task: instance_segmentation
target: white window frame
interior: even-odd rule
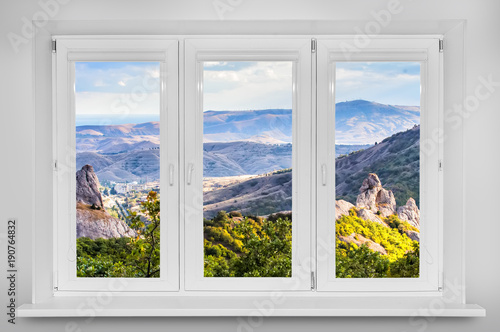
[[[57,36],[57,50],[54,62],[55,89],[54,98],[54,154],[53,159],[55,164],[54,189],[54,253],[54,287],[59,295],[66,291],[107,291],[112,290],[135,291],[171,291],[179,289],[179,263],[178,234],[179,230],[178,131],[178,41],[164,38],[98,38]],[[76,181],[75,177],[76,169],[75,104],[74,96],[75,74],[74,64],[79,61],[148,61],[160,63],[160,156],[161,219],[160,238],[160,278],[78,278],[76,274],[76,203],[75,199]]]
[[[318,71],[317,92],[318,96],[317,127],[318,142],[317,151],[317,214],[318,218],[317,231],[318,244],[323,244],[317,247],[318,291],[358,291],[373,292],[377,291],[394,292],[416,291],[437,292],[441,290],[442,284],[442,173],[439,167],[442,146],[429,150],[425,149],[426,142],[436,135],[442,134],[441,86],[441,54],[439,50],[440,38],[379,38],[371,41],[367,47],[356,49],[346,49],[345,38],[329,39],[318,39],[318,68],[324,68]],[[381,62],[403,62],[408,61],[420,63],[421,94],[420,109],[420,212],[421,219],[420,230],[420,276],[416,278],[335,278],[335,203],[335,129],[335,63],[340,62]]]
[[[309,222],[311,218],[310,198],[311,194],[311,105],[311,58],[310,39],[301,38],[219,39],[205,38],[207,39],[186,39],[185,44],[185,172],[184,216],[185,226],[185,290],[257,291],[311,290],[311,260],[310,255],[311,227]],[[244,277],[204,277],[203,226],[203,196],[202,192],[203,170],[203,67],[204,61],[291,61],[293,65],[293,87],[292,118],[293,125],[292,166],[293,170],[292,185],[293,190],[292,203],[292,276],[288,278]]]
[[[170,39],[180,41],[180,73],[184,71],[184,39],[217,38],[247,39],[258,30],[259,38],[287,38],[291,37],[345,39],[346,45],[364,47],[360,41],[371,42],[380,38],[414,39],[435,37],[444,39],[443,66],[444,70],[441,109],[451,109],[453,105],[462,103],[465,97],[465,20],[395,21],[383,29],[380,35],[352,35],[352,31],[366,22],[344,20],[338,21],[294,21],[277,23],[273,21],[228,21],[222,24],[212,21],[125,20],[112,22],[104,20],[66,22],[50,21],[40,22],[33,44],[33,65],[34,123],[33,158],[36,166],[33,171],[34,186],[32,203],[32,302],[23,304],[17,311],[18,317],[107,316],[331,316],[461,316],[474,317],[485,316],[485,310],[478,305],[466,302],[465,281],[465,217],[462,209],[455,207],[464,203],[463,126],[454,127],[444,120],[443,163],[443,181],[446,194],[443,199],[444,222],[443,241],[443,268],[444,280],[442,292],[340,292],[332,291],[310,292],[227,292],[185,291],[182,259],[180,287],[178,292],[125,292],[109,288],[112,301],[99,302],[102,292],[84,291],[57,291],[54,275],[56,249],[53,244],[56,240],[53,184],[55,175],[52,142],[56,127],[53,115],[55,87],[52,77],[55,55],[51,48],[52,39],[69,38],[61,36],[76,33],[91,39],[110,39],[102,35],[111,35],[116,39]],[[184,127],[184,99],[179,98],[179,119],[181,124],[180,147],[184,146],[182,131]],[[184,74],[179,75],[179,96],[184,96]],[[101,305],[98,310],[84,308],[97,300]],[[311,200],[315,202],[317,191],[314,187]],[[180,161],[184,160],[183,149],[180,149]],[[271,302],[272,310],[262,311]],[[313,238],[317,235],[313,222]],[[441,138],[436,137],[430,143],[431,145]],[[141,37],[137,32],[151,35]],[[181,226],[181,245],[184,240]],[[182,258],[184,248],[183,244],[180,249]],[[313,219],[318,218],[312,210]],[[181,185],[181,200],[184,195]],[[181,208],[181,223],[184,216]],[[313,74],[313,85],[317,81]],[[318,183],[314,178],[313,187]]]

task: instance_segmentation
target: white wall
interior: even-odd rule
[[[360,331],[364,330],[377,331],[490,331],[499,326],[500,299],[500,286],[495,282],[499,280],[500,264],[496,256],[500,226],[496,211],[500,185],[500,177],[496,174],[500,160],[497,146],[500,141],[500,86],[496,86],[493,94],[464,120],[465,143],[467,246],[467,300],[486,307],[488,317],[483,319],[461,319],[413,320],[406,318],[389,319],[385,318],[280,318],[266,319],[255,331],[274,331],[278,330],[300,331],[341,330]],[[33,161],[32,52],[31,40],[27,39],[16,52],[7,38],[9,31],[22,36],[23,20],[31,20],[34,14],[42,10],[38,0],[0,1],[0,119],[1,173],[0,220],[0,271],[6,271],[5,244],[5,221],[11,216],[19,219],[18,258],[19,264],[18,303],[31,302],[31,245],[30,230],[33,181],[32,173]],[[481,77],[492,75],[493,81],[500,82],[500,1],[471,0],[400,0],[404,9],[394,20],[426,20],[467,19],[466,41],[467,49],[467,95],[473,95]],[[213,4],[220,0],[185,0],[181,1],[151,0],[134,1],[122,0],[58,0],[68,3],[59,7],[52,19],[63,20],[151,19],[220,20]],[[307,0],[286,1],[256,0],[229,0],[234,9],[224,13],[224,18],[234,20],[271,19],[369,20],[371,11],[386,8],[388,0],[337,1]],[[139,329],[154,330],[164,326],[174,331],[234,331],[239,322],[234,318],[190,318],[118,319],[111,318],[91,320],[76,319],[80,331],[135,331]],[[63,331],[71,327],[66,319],[18,319],[15,328],[6,322],[5,309],[0,309],[0,330],[11,330]],[[0,308],[6,308],[6,280],[0,272]],[[45,4],[54,0],[40,0]]]

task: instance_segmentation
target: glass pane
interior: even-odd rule
[[[160,167],[160,96],[160,65],[156,62],[76,62],[75,66],[76,152],[76,185],[77,277],[160,277],[160,221],[159,217]]]
[[[203,97],[204,125],[203,159],[204,235],[204,277],[291,277],[292,205],[292,99],[293,62],[205,62],[203,67],[204,73]]]
[[[420,62],[342,62],[336,64],[335,107],[336,190],[336,278],[415,278],[419,276],[420,198]]]

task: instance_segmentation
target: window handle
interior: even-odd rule
[[[169,166],[169,185],[172,186],[174,185],[174,166],[175,165],[171,164]]]
[[[188,164],[187,182],[188,185],[191,185],[192,180],[192,176],[194,169],[194,165],[191,163]]]
[[[321,168],[322,184],[324,186],[328,185],[327,184],[327,172],[326,165],[324,164],[322,164]]]

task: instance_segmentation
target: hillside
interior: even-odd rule
[[[398,133],[367,149],[336,160],[336,200],[344,200],[355,205],[363,181],[371,172],[378,175],[385,188],[393,192],[395,200],[401,205],[405,204],[411,196],[419,207],[419,125],[412,129]],[[204,209],[206,218],[212,217],[220,210],[230,211],[237,210],[244,214],[266,215],[274,212],[291,210],[292,172],[281,173],[268,176],[255,178],[220,189],[204,193]]]
[[[373,144],[382,140],[398,132],[403,131],[420,123],[420,114],[419,107],[413,106],[405,106],[387,105],[361,100],[355,100],[353,101],[337,103],[335,111],[336,131],[336,144]]]
[[[257,215],[265,215],[280,211],[291,210],[292,202],[292,179],[291,172],[285,172],[251,179],[225,188],[204,193],[204,218],[212,218],[221,210],[227,211],[238,210],[244,215],[252,214]]]
[[[358,191],[368,173],[376,173],[386,188],[392,191],[397,202],[405,202],[411,197],[415,199],[417,205],[419,205],[419,174],[420,166],[419,162],[420,150],[420,127],[416,126],[409,130],[395,134],[383,140],[376,145],[364,150],[336,160],[336,199],[342,199],[355,204]]]
[[[292,135],[292,111],[289,109],[268,109],[264,110],[232,111],[208,111],[204,112],[204,138],[205,142],[223,142],[248,140],[255,137],[257,141],[265,137],[270,137],[276,141],[273,142],[290,143]]]

